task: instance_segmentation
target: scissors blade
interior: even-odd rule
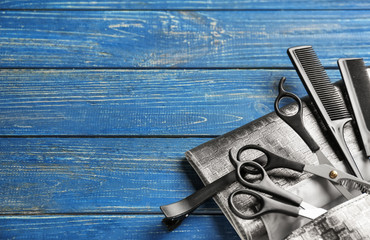
[[[326,157],[322,152],[320,149],[315,152],[315,153],[317,157],[319,164],[326,164],[332,166],[334,165],[326,158]]]
[[[329,181],[340,184],[342,186],[347,183],[350,182],[357,184],[362,191],[370,192],[370,183],[356,177],[347,173],[346,173],[326,164],[322,164],[318,166],[310,165],[305,165],[304,170],[315,175],[322,177],[329,180]]]
[[[300,209],[298,214],[301,216],[311,219],[315,219],[320,216],[326,213],[327,211],[327,210],[320,208],[312,207],[314,208],[310,208],[304,209],[302,208]]]
[[[345,198],[349,200],[350,199],[355,198],[353,197],[357,196],[347,190],[343,185],[339,184],[333,184],[333,185]],[[330,166],[334,166],[333,165],[326,157],[319,148],[315,153],[318,160],[319,164],[325,164]],[[330,178],[329,180],[331,180]]]
[[[302,201],[300,205],[300,207],[306,210],[313,209],[314,209],[318,208],[306,202]]]

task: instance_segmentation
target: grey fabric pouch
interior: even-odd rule
[[[298,162],[313,164],[318,164],[317,158],[294,131],[273,112],[263,117],[201,145],[187,152],[186,157],[204,183],[208,184],[216,180],[234,170],[233,166],[230,162],[228,153],[231,148],[239,148],[247,144],[257,144],[279,155]],[[237,232],[241,239],[282,239],[286,237],[293,231],[307,224],[314,224],[306,219],[289,217],[281,214],[269,214],[253,220],[244,220],[239,218],[231,212],[228,203],[229,196],[233,191],[244,188],[236,181],[226,189],[217,194],[214,199]],[[276,185],[295,193],[300,196],[307,202],[317,207],[331,208],[346,201],[334,187],[325,180],[307,174],[303,174],[284,169],[275,169],[268,174]],[[304,102],[303,106],[304,122],[306,127],[328,159],[339,169],[345,168],[337,149],[328,143],[332,142],[327,139],[327,135],[320,127],[309,107]],[[345,129],[345,138],[352,153],[360,163],[360,168],[369,170],[362,172],[366,179],[370,179],[370,164],[359,148],[352,128],[349,124]],[[301,239],[293,236],[299,236],[299,229],[289,239]],[[295,106],[287,106],[288,110]],[[369,227],[365,235],[370,233]],[[345,218],[345,216],[338,217]]]
[[[370,239],[370,195],[364,194],[356,198],[341,204],[331,209],[324,215],[312,221],[300,228],[294,231],[290,236],[285,239],[289,240],[308,240],[315,239],[319,240],[346,239]]]

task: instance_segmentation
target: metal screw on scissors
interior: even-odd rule
[[[317,208],[309,204],[304,202],[302,198],[279,187],[273,183],[262,166],[256,162],[252,161],[245,162],[233,161],[236,167],[237,177],[238,180],[241,184],[250,189],[239,190],[232,193],[229,198],[229,205],[234,214],[243,219],[251,219],[273,212],[286,214],[295,217],[302,216],[310,219],[314,219],[327,212],[325,209]],[[253,213],[241,211],[235,204],[235,199],[237,195],[248,195],[252,197],[256,200],[258,207],[257,212],[253,211]],[[261,177],[258,182],[253,182],[248,180],[248,175],[255,175],[258,173]],[[257,190],[268,194],[276,198],[270,198],[252,190]],[[245,176],[242,176],[243,169],[250,169]]]

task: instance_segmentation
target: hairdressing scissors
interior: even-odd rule
[[[229,205],[234,214],[243,219],[250,219],[258,217],[262,215],[274,212],[286,214],[295,217],[302,216],[310,219],[314,219],[327,212],[326,210],[321,208],[317,208],[303,201],[303,199],[296,195],[279,187],[273,183],[262,166],[256,162],[252,161],[245,162],[235,161],[233,163],[236,167],[237,178],[240,183],[249,189],[238,190],[232,193],[229,198]],[[248,202],[246,198],[243,198],[241,203],[243,211],[234,204],[238,201],[235,200],[238,195],[248,196],[254,200],[252,205],[248,206]],[[247,177],[252,176],[258,176],[258,181],[254,182]],[[275,198],[265,196],[257,192],[257,191],[269,194]]]
[[[296,95],[287,91],[282,87],[286,79],[285,77],[282,77],[279,83],[279,93],[275,101],[274,107],[276,114],[292,128],[302,139],[307,144],[310,149],[316,156],[320,165],[323,168],[333,167],[333,165],[326,157],[321,151],[319,146],[311,136],[305,127],[303,123],[303,111],[302,102],[300,98]],[[293,100],[298,106],[298,110],[295,112],[289,114],[283,111],[279,108],[279,104],[283,98]],[[356,196],[343,186],[339,184],[335,181],[331,181],[333,185],[345,198],[350,199]],[[345,177],[349,180],[360,183],[360,187],[364,185],[369,186],[367,182],[359,179],[343,172],[340,176]],[[331,177],[329,180],[335,179],[335,171],[338,172],[338,171],[333,169],[331,173]],[[340,183],[344,185],[344,182]],[[323,166],[326,164],[328,166]]]
[[[259,163],[263,167],[265,171],[267,171],[278,168],[284,168],[292,170],[299,172],[307,172],[322,178],[326,179],[335,184],[342,187],[347,191],[348,191],[343,185],[351,182],[357,185],[358,188],[364,191],[369,191],[370,187],[370,183],[356,177],[352,175],[339,170],[330,165],[325,164],[315,165],[306,164],[286,159],[286,158],[277,155],[258,145],[249,144],[242,147],[238,150],[235,159],[232,153],[232,148],[229,152],[229,157],[231,162],[236,168],[237,180],[242,181],[241,173],[245,172],[249,173],[253,171],[249,170],[246,170],[243,163],[249,162],[251,161],[242,161],[241,156],[244,152],[248,150],[252,150],[255,152],[252,161]]]

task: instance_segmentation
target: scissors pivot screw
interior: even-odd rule
[[[335,179],[338,175],[338,172],[334,170],[332,170],[331,172],[330,170],[329,176],[331,179]]]

